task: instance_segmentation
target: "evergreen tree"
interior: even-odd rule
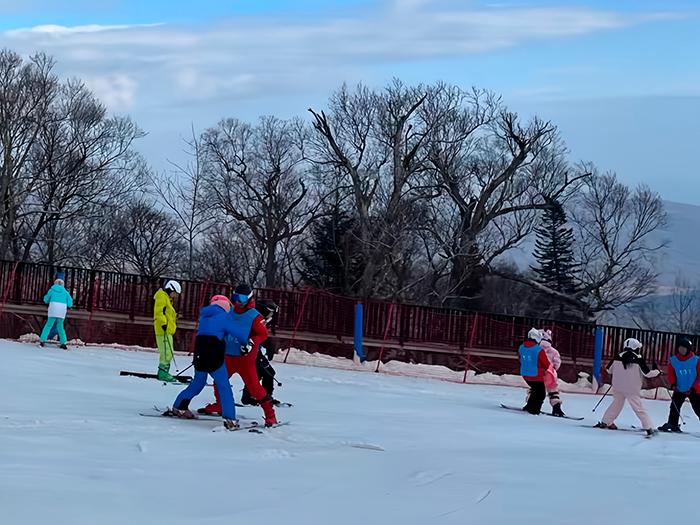
[[[538,264],[532,268],[536,275],[539,282],[558,292],[569,294],[575,293],[577,289],[574,277],[578,267],[574,259],[573,248],[574,236],[572,228],[566,226],[567,222],[567,217],[562,205],[556,201],[551,201],[544,213],[539,226],[535,230],[536,234],[535,255]]]
[[[345,212],[335,208],[332,213],[317,220],[311,225],[311,240],[302,257],[301,273],[303,280],[307,283],[336,293],[353,294],[362,274],[361,250],[359,238],[355,235],[356,221]]]

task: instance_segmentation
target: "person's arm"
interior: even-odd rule
[[[538,368],[540,369],[540,373],[544,373],[551,365],[551,363],[544,349],[541,349],[538,355]]]
[[[50,288],[49,290],[44,297],[43,300],[45,304],[49,304],[51,300],[53,292]]]
[[[252,342],[252,347],[250,351],[257,355],[260,344],[261,344],[268,338],[269,334],[264,322],[264,318],[260,315],[255,319],[251,328],[250,339],[251,344]]]
[[[660,375],[660,371],[657,369],[651,370],[644,359],[644,358],[640,357],[637,361],[638,366],[639,365],[642,372],[645,377],[650,378],[654,378]]]
[[[674,389],[676,384],[676,376],[674,367],[673,367],[671,362],[669,361],[667,368],[668,383],[671,389]],[[700,359],[698,362],[698,370],[700,374]]]
[[[605,368],[608,374],[612,374],[614,361],[616,360],[612,359],[611,359],[607,366]]]
[[[558,371],[561,366],[561,358],[560,354],[556,348],[552,347],[552,366]]]
[[[157,294],[154,305],[154,320],[157,326],[164,327],[162,326],[167,326],[167,318],[165,314],[165,310],[167,306],[167,301],[163,295],[164,294]]]

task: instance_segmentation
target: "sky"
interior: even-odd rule
[[[0,45],[27,55],[40,50],[56,56],[59,75],[83,79],[116,114],[130,114],[148,134],[137,146],[156,169],[163,170],[183,158],[183,139],[192,127],[201,131],[227,116],[253,121],[262,115],[306,116],[308,107],[323,109],[330,93],[344,82],[380,88],[395,76],[409,83],[442,81],[488,89],[500,93],[508,106],[526,116],[538,115],[558,125],[574,160],[594,161],[603,171],[612,170],[628,184],[646,183],[668,200],[700,205],[700,175],[696,158],[700,113],[700,8],[698,0],[583,0],[579,1],[475,0],[148,0],[0,0]]]

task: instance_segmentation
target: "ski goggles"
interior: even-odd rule
[[[252,298],[253,294],[251,291],[251,294],[247,295],[239,294],[233,294],[232,299],[233,302],[237,303],[246,304]]]

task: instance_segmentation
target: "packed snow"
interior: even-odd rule
[[[92,347],[68,350],[0,340],[0,354],[5,372],[0,383],[0,523],[5,524],[207,524],[256,523],[356,525],[360,523],[444,524],[562,524],[674,522],[691,518],[696,512],[692,488],[700,463],[700,437],[662,434],[649,440],[634,432],[617,432],[589,428],[608,405],[606,399],[595,415],[591,411],[597,399],[591,395],[565,394],[564,411],[587,418],[581,422],[502,410],[498,404],[522,405],[525,391],[521,388],[469,384],[274,362],[283,385],[275,394],[295,407],[278,409],[278,418],[291,424],[257,434],[245,432],[211,432],[220,426],[216,421],[186,421],[138,416],[139,412],[170,404],[183,386],[119,375],[120,370],[153,372],[158,364],[154,353]],[[647,400],[646,405],[656,424],[664,423],[669,402]],[[687,431],[700,432],[700,424],[687,405],[683,410]],[[621,427],[638,424],[628,407],[617,422]],[[238,408],[240,417],[261,418],[260,408]],[[192,403],[195,408],[213,399],[211,387]],[[176,356],[180,369],[190,364],[186,357]],[[237,397],[241,383],[234,379]]]

